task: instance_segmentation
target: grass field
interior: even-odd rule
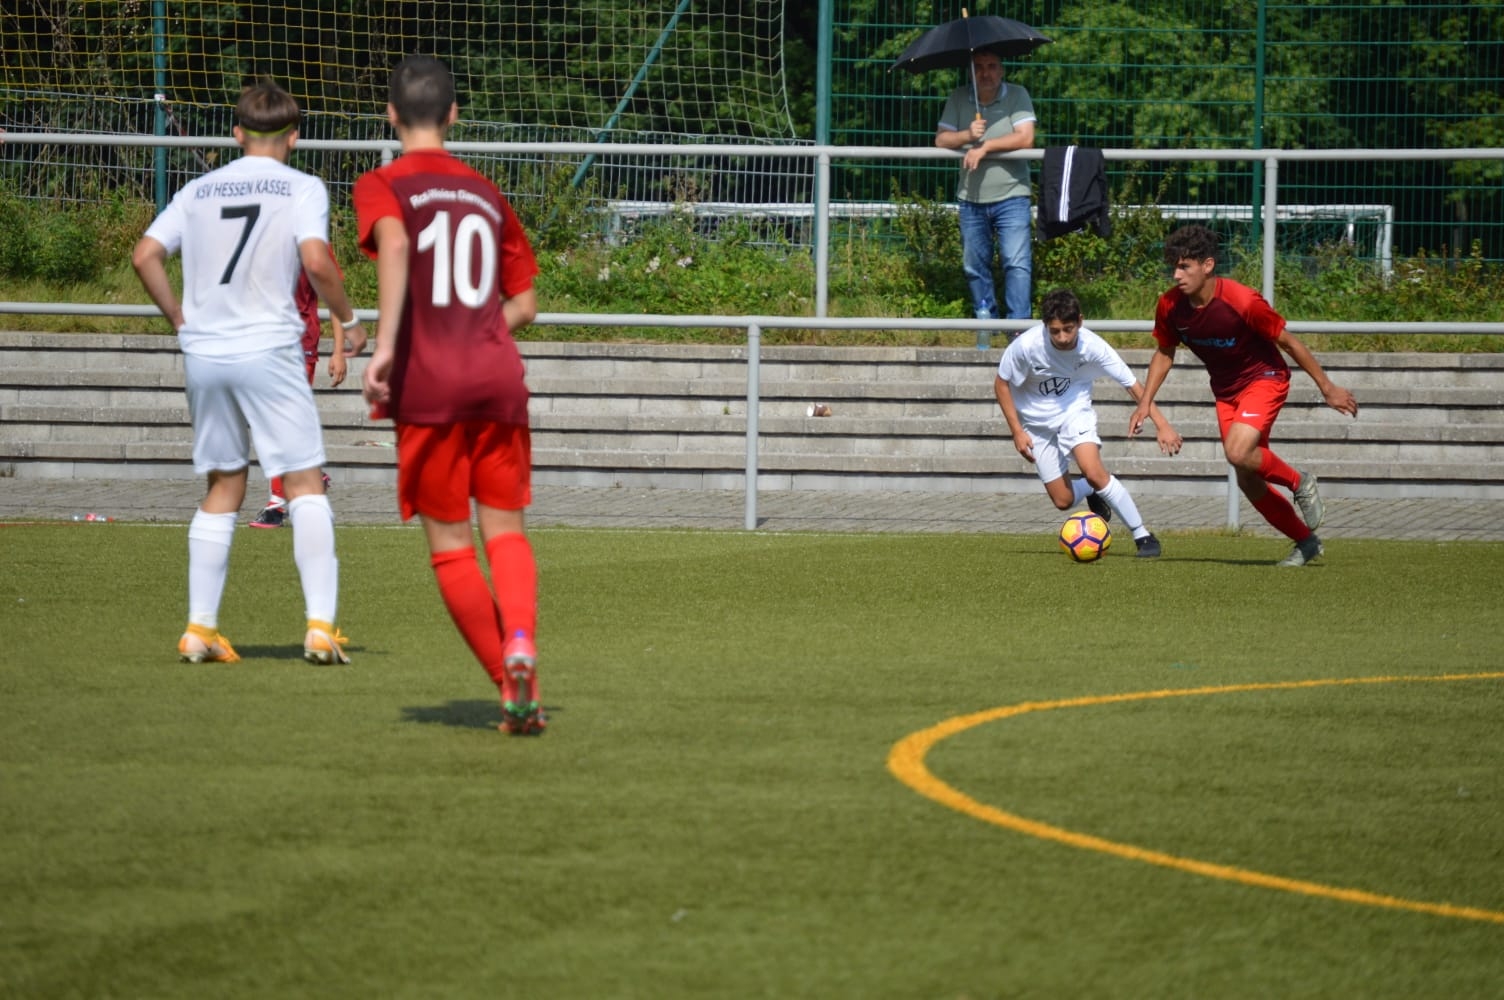
[[[342,628],[353,637],[351,666],[319,669],[301,661],[302,610],[286,532],[240,532],[220,624],[246,659],[241,664],[179,665],[172,650],[183,621],[186,540],[182,527],[69,524],[0,527],[0,997],[1125,997],[1496,997],[1504,994],[1504,545],[1329,541],[1324,562],[1295,572],[1272,567],[1288,545],[1268,538],[1168,535],[1164,560],[1146,564],[1115,551],[1098,565],[1073,566],[1043,537],[535,531],[542,581],[541,683],[554,725],[538,740],[501,737],[494,693],[446,618],[415,529],[341,528]]]

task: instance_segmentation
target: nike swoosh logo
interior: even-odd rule
[[[1256,419],[1261,416],[1261,414],[1255,413],[1249,413],[1245,411],[1240,415],[1244,418]]]

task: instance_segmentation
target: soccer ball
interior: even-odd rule
[[[1089,511],[1078,511],[1069,515],[1060,529],[1059,540],[1062,550],[1077,562],[1091,562],[1097,560],[1111,545],[1112,535],[1106,522],[1098,515]]]

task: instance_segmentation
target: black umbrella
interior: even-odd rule
[[[893,67],[915,73],[941,68],[969,66],[974,51],[981,49],[992,51],[1001,57],[1008,58],[1028,55],[1038,47],[1052,41],[1024,23],[1004,17],[988,15],[975,17],[965,16],[930,29],[909,45],[895,62]]]

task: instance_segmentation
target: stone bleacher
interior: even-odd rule
[[[960,348],[830,348],[763,347],[760,357],[758,464],[760,489],[1016,492],[1039,489],[1032,468],[1016,455],[993,397],[992,380],[999,352]],[[746,466],[747,352],[744,347],[591,343],[524,343],[532,404],[535,479],[541,484],[679,489],[741,489]],[[1318,356],[1333,378],[1356,393],[1362,409],[1357,421],[1324,407],[1311,381],[1300,372],[1274,434],[1277,451],[1298,467],[1315,470],[1327,496],[1504,499],[1504,355],[1325,353]],[[0,477],[194,479],[180,355],[172,336],[0,332]],[[1157,400],[1187,440],[1180,457],[1161,457],[1149,429],[1139,440],[1125,438],[1131,399],[1104,380],[1095,389],[1107,466],[1144,495],[1222,495],[1228,479],[1201,364],[1184,351]],[[341,481],[390,481],[395,474],[392,424],[368,419],[357,389],[363,358],[357,358],[347,387],[331,391],[321,368],[316,386],[332,473]],[[1142,378],[1150,352],[1130,349],[1123,356]],[[817,403],[831,415],[809,416]]]

